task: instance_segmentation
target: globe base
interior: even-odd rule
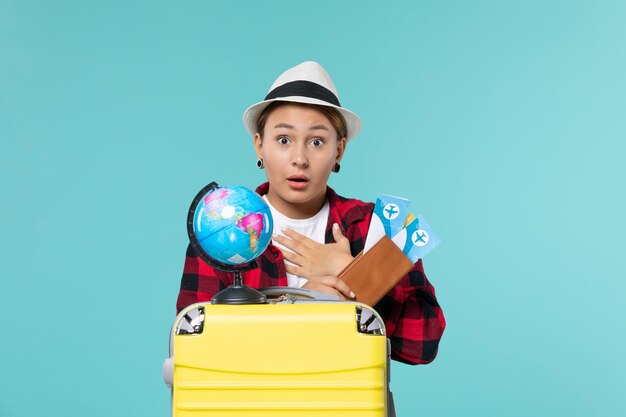
[[[263,304],[267,303],[267,297],[259,291],[246,285],[232,285],[217,293],[211,300],[211,304],[230,304],[234,305],[245,304]]]

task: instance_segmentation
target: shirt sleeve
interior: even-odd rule
[[[187,249],[180,289],[176,305],[177,313],[186,307],[194,303],[199,302],[209,301],[216,293],[232,284],[232,279],[227,273],[217,270],[202,260],[196,250],[190,244]]]
[[[446,325],[443,312],[437,301],[434,288],[428,280],[424,272],[422,260],[419,260],[411,271],[387,294],[376,304],[375,309],[380,313],[384,320],[387,333],[391,343],[391,358],[398,361],[413,365],[431,363],[437,355],[439,343]]]

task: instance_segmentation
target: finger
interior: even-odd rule
[[[277,235],[273,235],[272,239],[276,242],[300,254],[304,254],[308,248],[303,244],[299,242],[288,237]]]
[[[336,222],[332,228],[333,238],[334,236],[335,241],[340,249],[347,254],[351,254],[350,241],[343,235],[339,226]]]
[[[287,261],[291,262],[296,265],[301,266],[303,262],[304,258],[300,255],[286,250],[282,250],[283,256]]]
[[[345,295],[335,289],[336,288],[330,287],[324,287],[327,288],[328,293],[336,295],[341,299],[339,300],[346,300],[346,299]]]
[[[341,230],[338,224],[334,222],[332,229],[333,236],[336,243],[344,250],[348,252],[350,251],[350,244],[348,239],[343,235]]]
[[[285,235],[294,241],[305,246],[310,246],[310,243],[314,242],[314,241],[306,236],[299,233],[291,229],[287,228],[283,228],[282,231]]]
[[[303,272],[301,267],[296,266],[285,263],[285,268],[288,273],[298,276],[303,277]]]
[[[344,235],[343,235],[339,226],[337,223],[334,223],[332,227],[332,233],[336,243],[343,239],[346,239]]]
[[[355,298],[355,294],[346,283],[342,280],[336,277],[332,276],[328,276],[323,278],[322,282],[327,285],[331,286],[335,288],[347,297],[350,298]]]
[[[331,286],[328,286],[320,283],[316,283],[309,281],[301,288],[306,288],[315,291],[317,291],[325,293],[337,295],[341,300],[345,300],[346,299],[342,293],[341,293]]]

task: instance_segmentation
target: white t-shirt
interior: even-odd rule
[[[281,213],[273,207],[265,195],[262,197],[269,207],[273,218],[273,233],[278,235],[285,236],[282,232],[282,228],[288,228],[308,237],[313,240],[319,243],[325,243],[325,235],[329,212],[329,202],[327,200],[322,208],[317,214],[310,218],[304,219],[293,219],[286,216]],[[309,279],[297,276],[287,272],[288,284],[291,287],[302,287]],[[272,243],[282,250],[293,251],[273,241]],[[294,265],[294,264],[285,259],[285,264]]]

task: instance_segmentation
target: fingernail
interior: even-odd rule
[[[350,293],[350,297],[353,298],[355,298],[355,293],[351,291]]]
[[[334,223],[333,226],[335,229],[339,229],[339,225],[336,223]]]

